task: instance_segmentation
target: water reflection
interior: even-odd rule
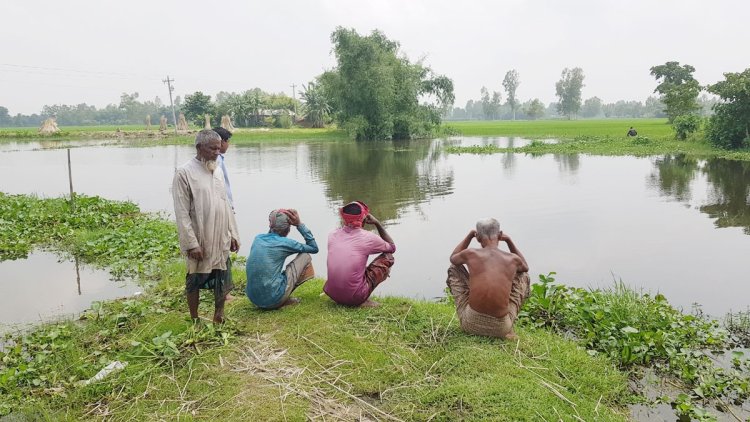
[[[370,206],[374,215],[384,221],[398,219],[406,207],[418,205],[432,198],[451,194],[453,184],[453,169],[438,166],[437,162],[441,155],[436,143],[428,141],[395,141],[382,143],[339,143],[331,145],[321,153],[310,154],[311,166],[317,170],[318,176],[325,184],[325,192],[330,201],[337,203],[345,203],[356,199],[362,200]]]
[[[702,212],[715,220],[714,225],[719,228],[730,227],[742,227],[744,233],[750,235],[750,163],[746,162],[721,159],[699,160],[688,158],[683,155],[661,157],[654,162],[654,170],[648,178],[650,185],[656,187],[662,195],[673,198],[681,202],[691,203],[695,195],[691,186],[698,177],[705,177],[708,188],[706,196],[697,207]]]
[[[78,261],[61,260],[53,253],[38,251],[29,254],[27,259],[0,262],[0,272],[3,276],[0,282],[0,289],[3,293],[0,297],[0,326],[32,323],[51,319],[64,315],[72,315],[89,308],[93,301],[129,296],[139,290],[136,284],[112,281],[108,272],[79,265]]]

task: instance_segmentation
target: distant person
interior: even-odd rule
[[[529,294],[528,264],[509,236],[500,230],[498,221],[493,218],[477,221],[476,230],[471,230],[452,252],[450,259],[451,265],[448,270],[447,284],[454,299],[461,329],[467,333],[508,339],[517,339],[513,326],[522,305]],[[468,248],[474,236],[481,245],[481,248]],[[497,248],[500,241],[506,242],[510,252],[503,251]]]
[[[191,317],[195,322],[198,318],[199,289],[213,289],[215,309],[213,319],[216,324],[224,321],[224,307],[227,296],[233,287],[231,272],[230,252],[239,250],[239,237],[235,217],[227,199],[223,172],[216,161],[220,154],[221,137],[211,129],[203,129],[195,137],[196,156],[175,170],[172,188],[175,213],[181,252],[186,255],[187,272],[186,279],[186,296]]]
[[[328,253],[327,264],[328,278],[322,290],[333,300],[341,305],[372,307],[380,305],[369,299],[375,288],[387,278],[395,261],[393,255],[396,247],[393,240],[379,221],[369,213],[369,208],[362,202],[356,201],[341,207],[340,212],[344,225],[330,234],[328,240]],[[362,229],[363,224],[371,224],[377,229],[378,235]],[[380,254],[368,266],[367,261],[370,254]]]
[[[627,135],[628,137],[632,137],[637,136],[637,131],[631,126],[627,133]]]
[[[299,302],[299,299],[289,297],[292,292],[298,287],[315,276],[310,254],[318,253],[318,246],[311,232],[300,220],[299,214],[296,210],[276,209],[269,214],[269,232],[255,236],[246,264],[247,283],[246,294],[252,303],[261,308],[268,309],[275,309]],[[290,231],[290,226],[295,226],[304,239],[305,245],[287,237]],[[286,258],[296,253],[297,255],[286,267],[282,268]]]
[[[220,152],[218,160],[217,160],[224,174],[224,177],[228,200],[233,211],[234,209],[233,197],[231,187],[228,176],[228,172],[225,163],[225,155],[229,147],[229,140],[232,136],[232,133],[226,129],[222,127],[216,127],[211,129],[218,134],[221,138],[221,145]]]

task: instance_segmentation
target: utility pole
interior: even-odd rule
[[[163,80],[163,83],[166,83],[168,86],[170,102],[171,107],[173,116],[174,128],[176,134],[177,132],[177,121],[176,117],[175,110],[172,98],[172,93],[174,89],[174,87],[170,83],[175,81],[170,79],[169,75],[168,75],[166,80]]]
[[[291,86],[293,88],[294,112],[295,113],[294,120],[296,121],[297,117],[298,119],[297,113],[296,94],[296,84],[293,83]]]

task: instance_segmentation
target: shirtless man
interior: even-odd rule
[[[477,221],[476,230],[471,230],[452,252],[450,259],[451,265],[448,271],[447,284],[455,301],[461,328],[466,333],[510,339],[516,339],[513,326],[519,311],[529,292],[528,264],[509,236],[500,230],[498,221],[493,218]],[[470,243],[475,236],[483,248],[469,248]],[[510,253],[498,249],[498,245],[501,240],[507,244]]]

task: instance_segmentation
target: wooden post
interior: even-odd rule
[[[71,211],[75,211],[75,194],[73,189],[72,174],[71,162],[70,153],[70,148],[68,148],[67,151],[67,158],[69,178],[70,196]]]

